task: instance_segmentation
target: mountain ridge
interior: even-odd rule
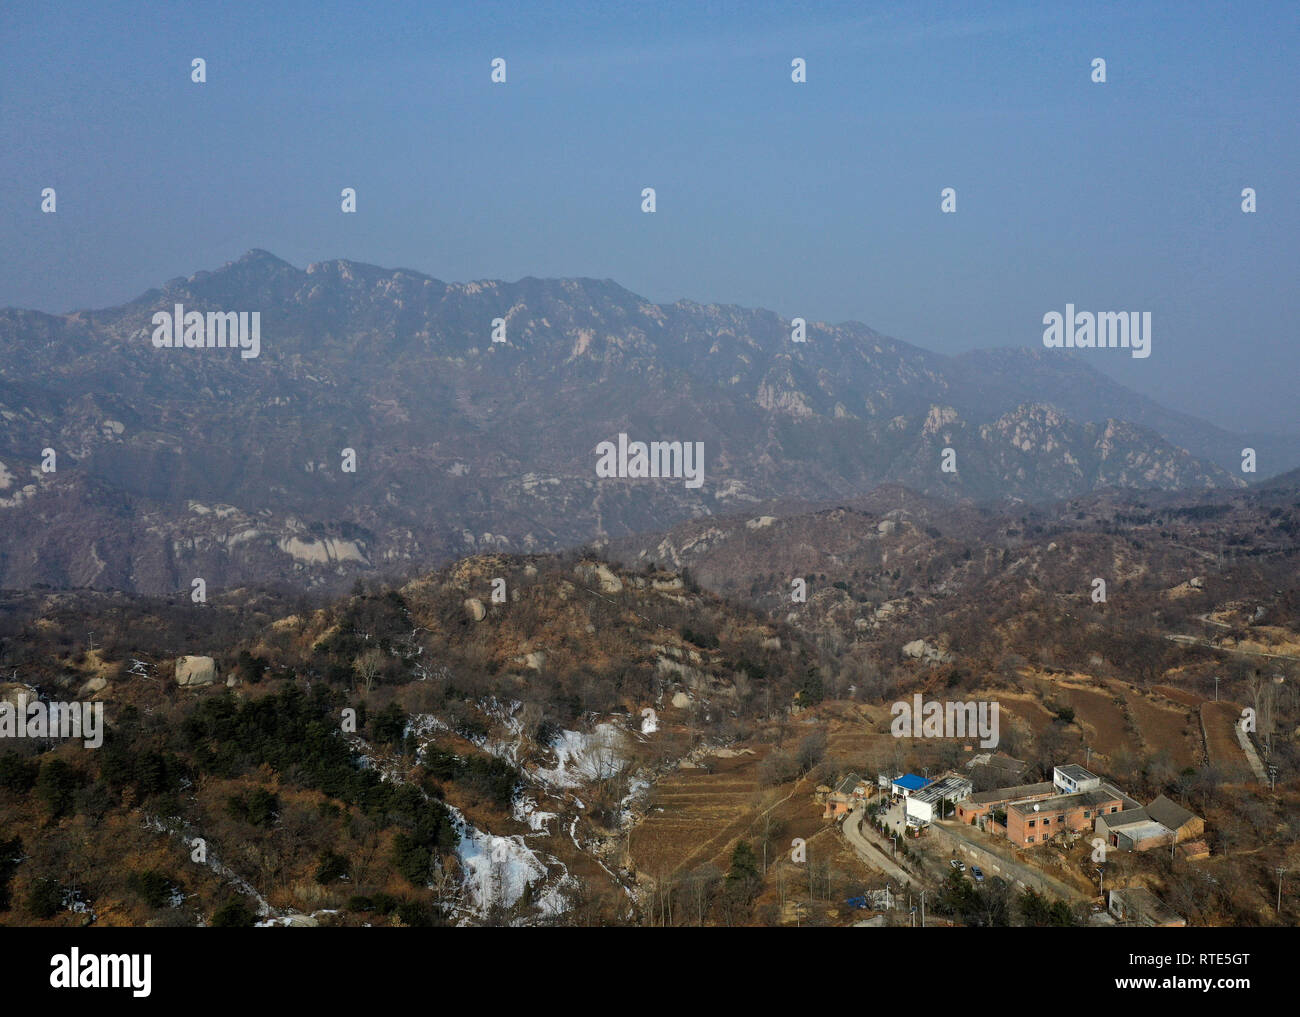
[[[953,500],[1042,502],[1106,486],[1194,489],[1243,487],[1239,475],[1160,436],[1156,429],[1102,410],[1122,408],[1118,385],[1081,421],[978,358],[952,358],[882,335],[859,323],[808,322],[808,343],[791,343],[788,322],[775,312],[718,304],[654,304],[607,278],[444,283],[421,273],[338,259],[298,267],[258,249],[220,268],[176,278],[118,307],[56,315],[10,308],[0,312],[0,509],[9,525],[0,546],[0,584],[94,582],[154,593],[183,588],[197,574],[218,582],[302,578],[310,584],[343,584],[354,571],[428,567],[478,551],[558,549],[602,537],[660,530],[684,519],[778,499],[812,501],[864,493],[891,481]],[[674,481],[599,480],[594,473],[594,447],[623,433],[639,439],[703,441],[708,481],[699,492]],[[179,303],[198,311],[260,311],[262,344],[256,360],[222,349],[160,350],[151,345],[152,315]],[[37,469],[46,446],[63,457],[53,475]],[[1068,391],[1070,374],[1048,363],[1044,375]],[[349,447],[357,453],[357,473],[344,472],[339,457]],[[956,450],[956,473],[940,468],[945,448]],[[492,342],[492,321],[505,321],[505,342]]]

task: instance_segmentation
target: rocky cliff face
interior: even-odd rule
[[[891,480],[945,498],[1042,500],[1112,485],[1174,489],[1240,484],[1233,475],[1134,423],[1068,414],[1021,383],[1017,372],[932,354],[854,324],[809,323],[807,343],[792,343],[789,324],[772,312],[686,302],[655,306],[608,280],[577,279],[449,284],[412,272],[337,261],[297,268],[257,250],[218,270],[174,280],[121,307],[63,315],[5,309],[0,320],[0,584],[116,587],[152,593],[186,590],[195,576],[218,586],[252,580],[290,580],[300,585],[344,584],[356,573],[423,568],[469,552],[535,550],[642,531],[775,499],[819,500],[860,494]],[[631,439],[704,442],[706,483],[694,490],[678,479],[598,479],[595,446],[622,433]],[[255,359],[229,349],[155,349],[153,315],[179,304],[188,312],[259,311],[262,349]],[[54,472],[41,470],[46,448],[57,453]],[[492,342],[493,319],[504,320],[504,342]],[[941,469],[946,448],[954,451],[955,473]]]

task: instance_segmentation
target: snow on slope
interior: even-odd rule
[[[534,850],[527,845],[523,836],[498,836],[479,830],[453,805],[443,802],[460,837],[456,850],[462,874],[461,899],[456,909],[463,919],[485,916],[494,906],[509,909],[517,905],[532,886],[533,903],[548,918],[561,914],[568,906],[564,891],[577,886],[563,863],[551,856]],[[517,800],[514,808],[521,810],[532,828],[547,836],[545,821],[555,815],[536,811],[535,803]],[[411,719],[407,729],[422,735],[446,726],[428,714]],[[371,755],[371,763],[384,781],[403,782],[399,769]],[[348,739],[354,749],[363,753],[371,746],[354,734]]]
[[[511,908],[518,904],[531,884],[548,883],[548,867],[534,850],[528,847],[521,836],[498,836],[480,831],[471,824],[453,806],[447,806],[460,837],[457,850],[463,874],[464,906],[478,916],[485,914],[495,905],[504,908]],[[534,901],[551,915],[560,914],[565,906],[561,890],[571,881],[564,866],[551,857],[550,862],[559,868],[560,874],[549,887],[540,886]],[[548,903],[554,910],[545,910]]]
[[[607,779],[614,776],[629,764],[625,731],[617,725],[607,722],[598,724],[591,733],[563,730],[552,742],[557,761],[553,768],[537,767],[530,775],[549,788],[577,788],[586,783]]]

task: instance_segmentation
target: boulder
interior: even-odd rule
[[[901,649],[904,656],[915,659],[924,659],[931,662],[950,662],[955,659],[952,655],[943,652],[923,639],[917,639],[903,645]]]
[[[689,696],[682,692],[676,692],[672,697],[672,704],[674,708],[681,709],[687,708],[690,704]]]
[[[177,659],[175,671],[176,682],[179,687],[199,687],[213,684],[217,679],[217,670],[214,659],[209,656],[182,656]]]
[[[486,609],[482,601],[476,598],[469,598],[464,601],[464,607],[467,612],[475,622],[482,621],[486,615]]]
[[[0,702],[7,702],[17,710],[27,703],[36,702],[39,697],[37,692],[34,688],[21,683],[2,683],[0,687]]]
[[[586,582],[596,584],[599,588],[600,592],[609,594],[618,593],[623,590],[623,583],[604,563],[581,563],[575,569],[575,573]]]
[[[89,697],[105,689],[108,685],[107,680],[101,676],[95,676],[86,681],[80,689],[79,696],[84,697]]]
[[[656,673],[684,681],[691,687],[703,681],[704,675],[699,669],[661,655],[656,660]]]

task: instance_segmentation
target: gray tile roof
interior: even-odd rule
[[[1163,795],[1161,795],[1147,806],[1147,811],[1151,818],[1172,830],[1176,830],[1197,817],[1192,812],[1178,805]]]

